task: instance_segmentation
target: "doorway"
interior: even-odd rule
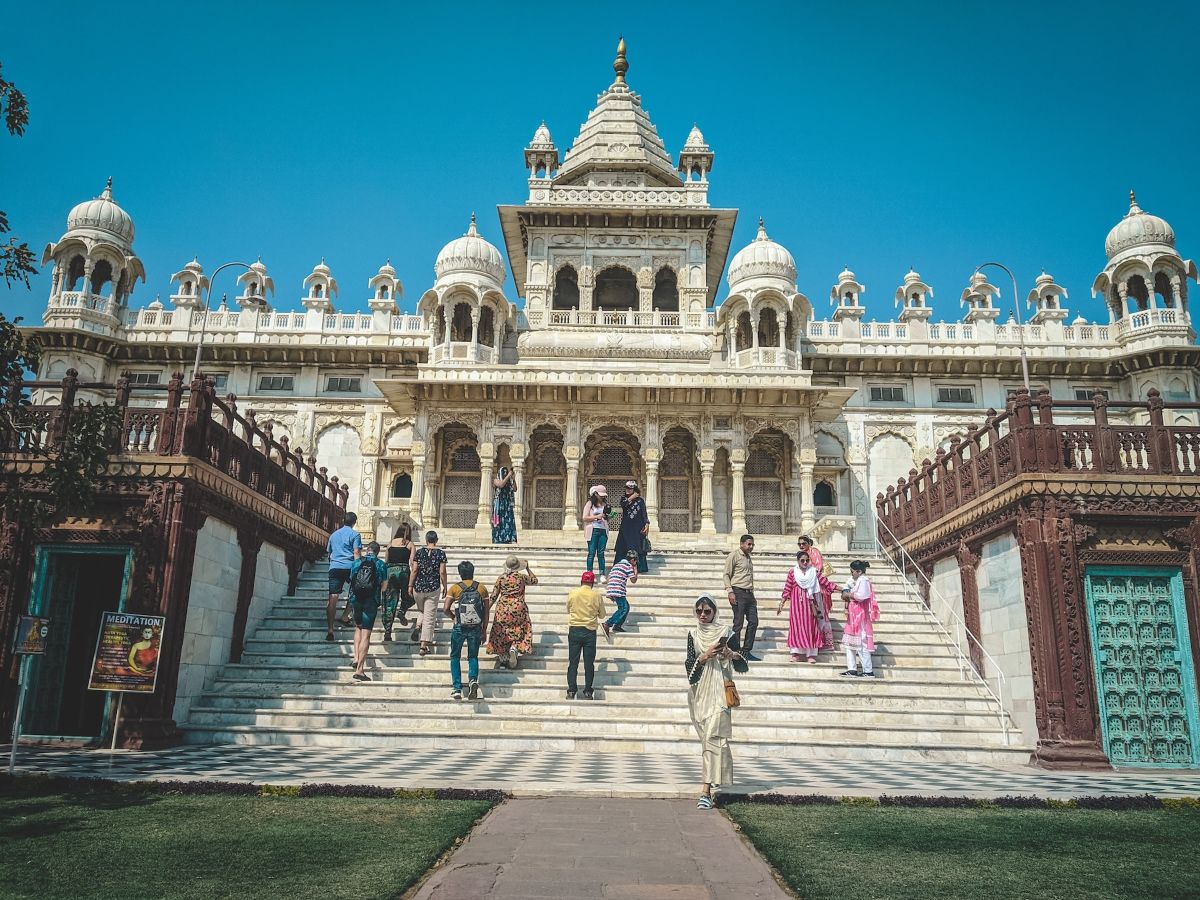
[[[84,548],[43,546],[38,549],[29,613],[51,619],[46,653],[29,661],[29,686],[22,730],[26,735],[65,738],[95,738],[101,736],[107,724],[109,693],[87,689],[103,612],[124,610],[131,553],[128,547]]]

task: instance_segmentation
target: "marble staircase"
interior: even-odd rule
[[[626,632],[598,642],[595,702],[565,700],[566,594],[577,583],[585,559],[580,551],[522,547],[540,581],[527,592],[538,650],[514,671],[494,668],[491,657],[481,657],[481,700],[474,702],[449,700],[448,622],[443,622],[434,654],[420,658],[408,630],[397,626],[394,643],[382,643],[379,623],[372,643],[367,683],[350,679],[351,629],[339,629],[337,643],[324,642],[325,566],[306,570],[294,595],[283,597],[246,643],[241,663],[228,665],[194,705],[183,728],[190,742],[406,748],[474,747],[534,751],[541,749],[696,755],[695,737],[687,713],[683,661],[693,599],[704,590],[722,599],[721,552],[652,552],[650,571],[630,591],[632,611]],[[916,598],[902,589],[898,574],[879,563],[871,569],[884,614],[877,626],[876,681],[841,678],[843,652],[824,653],[817,665],[790,663],[786,647],[786,615],[774,611],[789,559],[788,555],[755,554],[761,622],[754,652],[764,658],[737,680],[744,701],[734,718],[735,755],[1024,763],[1029,752],[974,672],[964,672],[954,649]],[[451,573],[461,558],[474,560],[478,578],[490,587],[511,547],[447,547]],[[837,580],[844,580],[850,556],[829,557]],[[840,637],[840,603],[834,603],[835,638]]]

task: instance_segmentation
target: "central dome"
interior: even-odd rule
[[[770,239],[766,232],[763,220],[760,218],[757,237],[753,241],[734,256],[730,264],[727,280],[730,288],[736,290],[735,285],[748,279],[760,277],[774,277],[786,280],[790,288],[795,286],[797,274],[794,259],[787,249]]]
[[[1146,213],[1138,206],[1133,191],[1130,191],[1130,211],[1109,233],[1105,242],[1106,255],[1111,260],[1115,255],[1129,248],[1144,245],[1165,245],[1172,248],[1175,246],[1175,234],[1170,225],[1160,217]]]
[[[132,218],[112,198],[112,179],[109,178],[103,191],[99,197],[78,204],[69,213],[67,219],[68,232],[78,229],[97,229],[105,231],[120,238],[127,244],[132,245],[135,230]]]
[[[500,284],[505,280],[505,270],[502,257],[497,248],[478,234],[475,215],[472,214],[469,229],[465,234],[444,246],[437,256],[434,267],[436,275],[440,278],[453,273],[481,273],[490,277]]]

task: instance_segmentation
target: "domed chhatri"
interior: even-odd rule
[[[1130,207],[1126,216],[1111,229],[1105,241],[1105,251],[1110,260],[1116,255],[1132,247],[1147,245],[1156,245],[1175,248],[1175,234],[1170,225],[1162,218],[1145,212],[1138,206],[1134,192],[1130,190]]]
[[[482,274],[494,280],[497,285],[502,284],[505,278],[505,267],[499,249],[478,234],[475,214],[472,213],[469,228],[465,234],[445,245],[436,258],[434,269],[439,280],[451,274],[459,273]]]
[[[96,198],[77,204],[69,213],[67,219],[68,233],[81,230],[98,229],[117,237],[129,246],[134,241],[135,229],[131,216],[113,200],[112,189],[112,178],[109,177],[101,194]]]
[[[757,238],[734,256],[729,266],[729,271],[727,280],[731,290],[736,292],[738,285],[748,280],[762,277],[783,279],[793,291],[797,275],[794,259],[787,249],[770,239],[765,228],[764,220],[759,218]]]

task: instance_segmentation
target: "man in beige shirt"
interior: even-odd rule
[[[604,614],[603,596],[594,587],[595,576],[590,570],[582,573],[580,586],[571,590],[567,600],[568,618],[568,642],[569,656],[566,699],[575,699],[577,692],[577,675],[579,660],[583,656],[585,671],[585,687],[579,699],[586,700],[594,699],[593,685],[597,639],[597,624]]]
[[[754,544],[754,536],[747,534],[741,537],[739,547],[728,555],[724,567],[724,580],[729,602],[733,610],[733,635],[730,642],[731,648],[740,645],[742,656],[747,660],[756,662],[761,660],[751,653],[758,624],[757,602],[753,592],[754,586],[752,555]],[[746,625],[744,640],[739,638],[744,619]]]

